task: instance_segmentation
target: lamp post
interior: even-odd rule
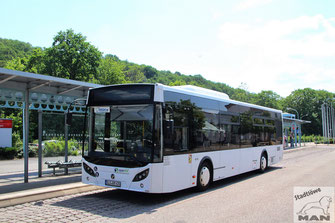
[[[286,109],[291,110],[292,110],[296,112],[297,114],[297,119],[299,119],[299,114],[297,110],[292,108],[287,107],[289,108]]]
[[[304,115],[302,115],[300,119],[301,119],[302,121],[303,117],[308,117],[310,115],[308,114]]]
[[[323,130],[324,144],[327,140],[328,144],[330,143],[330,138],[332,138],[334,142],[335,134],[334,128],[335,126],[335,119],[334,114],[335,116],[333,105],[332,107],[333,102],[331,98],[327,98],[324,102],[321,107],[322,115],[322,124]],[[327,101],[331,100],[330,101],[330,102]]]

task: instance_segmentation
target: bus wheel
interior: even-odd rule
[[[261,156],[260,163],[260,167],[259,171],[262,173],[264,173],[267,167],[267,157],[265,153],[264,152]]]
[[[211,182],[212,177],[211,174],[211,166],[207,163],[209,162],[203,162],[198,171],[197,184],[197,190],[200,191],[205,191],[209,186]]]

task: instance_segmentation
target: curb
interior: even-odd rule
[[[31,202],[41,200],[53,198],[63,196],[79,193],[87,192],[95,190],[102,189],[102,187],[82,184],[83,183],[72,183],[72,184],[57,186],[48,187],[43,189],[33,189],[28,191],[22,192],[17,192],[8,194],[1,196],[0,197],[0,208]]]
[[[316,148],[325,146],[329,147],[327,146],[331,147],[329,146],[334,146],[333,144],[329,145],[330,144],[308,144],[305,146],[292,148],[284,149],[283,153],[286,154],[284,153],[288,153],[300,151],[306,149],[315,147],[313,148]]]
[[[289,153],[298,151],[306,149],[315,146],[313,145],[306,144],[305,146],[290,148],[284,149],[283,153]]]
[[[285,155],[285,153],[289,153],[298,151],[306,149],[306,147],[301,147],[297,148],[290,148],[285,150],[285,148],[283,152]]]

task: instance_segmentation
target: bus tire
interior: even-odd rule
[[[204,191],[208,188],[211,183],[212,179],[212,168],[209,162],[207,161],[205,161],[199,166],[197,180],[197,185],[196,187],[197,191]]]
[[[259,171],[260,173],[264,173],[266,170],[268,165],[268,161],[266,152],[263,152],[260,159],[260,166]]]

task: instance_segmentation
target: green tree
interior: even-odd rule
[[[7,62],[19,57],[22,58],[29,56],[33,49],[32,44],[23,42],[17,40],[13,40],[0,38],[0,67],[4,67],[5,66]]]
[[[35,48],[32,53],[32,54],[27,57],[26,60],[26,66],[25,71],[42,74],[45,70],[45,61],[44,63],[45,57],[45,52],[43,49],[39,48]]]
[[[15,58],[6,62],[6,65],[5,63],[4,68],[14,70],[22,71],[26,71],[27,61],[27,59],[26,58],[22,58],[18,57],[16,58]]]
[[[27,72],[38,73],[43,73],[45,69],[44,60],[44,51],[40,48],[35,48],[30,55],[28,55],[22,58],[20,57],[15,58],[9,61],[8,60],[6,64],[4,67],[8,69],[23,71]]]
[[[251,102],[251,103],[267,107],[278,109],[280,109],[280,104],[281,96],[276,93],[272,91],[261,91],[261,92],[255,95],[254,96],[252,101]]]
[[[125,76],[123,72],[123,68],[122,64],[116,61],[115,61],[113,57],[106,57],[102,59],[101,58],[100,64],[97,71],[97,79],[99,84],[108,85],[125,83],[126,81]]]
[[[150,66],[144,66],[143,71],[144,76],[149,79],[150,78],[155,77],[153,76],[157,75],[158,71],[154,68]]]
[[[234,100],[236,100],[250,103],[253,100],[254,94],[251,93],[243,89],[239,88],[235,89],[233,94],[230,97]]]
[[[186,85],[186,83],[182,80],[177,80],[168,84],[170,85],[168,86],[179,86]]]
[[[323,90],[316,90],[309,88],[294,90],[291,94],[284,99],[284,105],[283,110],[289,113],[296,114],[296,112],[289,109],[290,108],[296,109],[298,111],[300,119],[308,120],[312,123],[303,125],[304,134],[309,135],[313,134],[318,135],[322,134],[322,124],[321,105],[325,102],[329,102],[333,101],[330,99],[334,98],[334,94]]]
[[[76,33],[71,29],[64,31],[60,31],[54,38],[53,42],[52,47],[46,49],[45,60],[45,73],[53,76],[75,80],[88,81],[92,80],[96,77],[97,71],[102,54],[98,49],[85,40],[87,38],[80,33]]]
[[[140,83],[147,82],[147,80],[144,74],[138,65],[134,64],[128,64],[125,68],[124,72],[126,77],[126,80],[131,83]]]

